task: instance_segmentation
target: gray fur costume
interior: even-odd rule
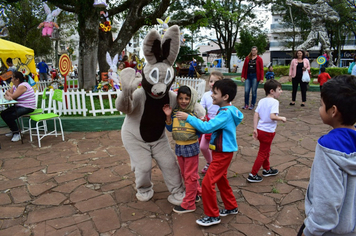
[[[122,140],[125,147],[130,156],[131,162],[131,167],[135,174],[136,179],[137,199],[141,201],[147,201],[151,199],[154,193],[151,180],[152,158],[154,158],[162,172],[167,187],[171,194],[168,198],[169,202],[175,205],[180,205],[185,195],[184,188],[178,164],[177,165],[176,157],[171,148],[165,132],[165,121],[166,117],[162,109],[165,104],[170,104],[171,107],[176,107],[176,94],[169,90],[175,78],[175,72],[172,66],[178,54],[180,45],[180,31],[176,25],[169,28],[162,39],[160,34],[153,28],[144,39],[143,48],[147,63],[143,70],[142,76],[131,68],[125,68],[120,75],[121,79],[122,91],[116,100],[115,104],[117,109],[126,115],[121,131]],[[194,111],[201,117],[205,115],[205,111],[198,102]],[[141,81],[142,88],[136,89]]]

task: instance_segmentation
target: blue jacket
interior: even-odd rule
[[[307,236],[317,235],[330,236],[343,235],[352,236],[356,235],[356,140],[356,131],[348,128],[337,128],[332,130],[327,134],[319,138],[316,148],[315,155],[311,171],[309,184],[305,200],[305,212],[306,214],[304,234]]]
[[[47,64],[44,62],[40,62],[39,64],[38,62],[37,68],[39,69],[39,73],[48,73],[48,69],[49,69]]]
[[[265,75],[265,77],[267,80],[272,79],[274,79],[275,75],[274,76],[274,72],[268,71]]]
[[[186,121],[191,124],[197,130],[202,133],[212,133],[210,144],[210,148],[215,151],[220,152],[233,152],[238,150],[238,146],[236,140],[236,129],[237,125],[239,125],[243,118],[243,114],[234,106],[230,105],[230,106],[221,107],[218,112],[214,119],[209,120],[208,122],[204,122],[197,118],[193,116],[189,115]]]

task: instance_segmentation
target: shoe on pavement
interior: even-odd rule
[[[247,104],[243,106],[242,109],[248,109],[249,107]]]
[[[206,174],[207,171],[210,165],[210,163],[207,163],[201,171],[202,174]]]
[[[184,209],[183,207],[179,206],[175,206],[173,209],[173,211],[180,214],[185,213],[194,212],[195,210],[196,209],[189,210],[191,209]]]
[[[12,137],[13,136],[13,132],[8,132],[10,133],[6,133],[5,136],[8,137]]]
[[[249,110],[253,110],[254,109],[254,105],[252,103],[248,108]]]
[[[263,169],[262,175],[266,177],[269,176],[274,176],[278,174],[280,172],[276,169],[270,168],[268,171],[264,170]]]
[[[196,204],[197,203],[201,201],[201,196],[197,195],[195,199]]]
[[[219,212],[220,216],[234,215],[238,213],[238,208],[237,208],[230,210],[224,209],[220,209]]]
[[[11,140],[12,142],[16,142],[21,140],[21,135],[19,133],[15,133],[12,138]]]
[[[257,175],[253,175],[250,173],[247,179],[249,182],[260,182],[264,179],[262,177],[256,174]]]
[[[219,224],[221,221],[220,217],[208,217],[209,216],[196,220],[196,222],[197,224],[203,226],[209,226],[217,224]]]

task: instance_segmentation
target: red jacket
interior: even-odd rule
[[[321,87],[326,81],[327,83],[327,80],[331,79],[331,76],[326,72],[324,72],[318,75],[318,81]]]
[[[264,79],[263,61],[262,58],[257,55],[256,62],[256,71],[257,81],[263,81]],[[250,59],[247,57],[246,56],[242,70],[242,72],[241,77],[246,79],[247,78],[248,64]]]

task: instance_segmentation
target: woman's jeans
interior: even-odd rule
[[[251,89],[252,91],[252,98],[251,105],[255,105],[257,96],[257,89],[258,85],[256,73],[252,74],[247,74],[247,77],[245,81],[245,105],[249,105],[249,96]]]
[[[17,118],[23,115],[30,113],[34,111],[34,109],[17,106],[18,107],[12,106],[1,112],[1,117],[10,129],[13,132],[17,132],[19,131],[16,120],[17,120]]]
[[[299,83],[300,85],[301,92],[302,98],[302,102],[306,102],[306,94],[308,83],[302,81],[302,80],[301,76],[300,78],[292,78],[292,101],[295,102],[296,100],[296,96],[298,88]]]

